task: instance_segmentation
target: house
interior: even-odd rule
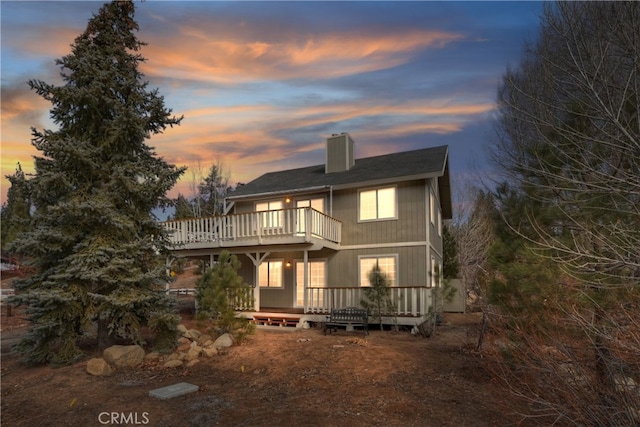
[[[355,158],[355,142],[348,133],[334,134],[326,140],[326,163],[320,165],[267,173],[239,188],[225,199],[226,216],[170,221],[164,223],[171,235],[175,255],[215,261],[216,255],[225,250],[237,255],[242,264],[241,275],[252,287],[253,297],[239,300],[236,308],[257,319],[286,322],[288,317],[304,321],[321,321],[332,308],[361,305],[363,287],[369,286],[368,274],[376,264],[389,278],[397,313],[385,320],[407,325],[420,324],[434,309],[435,293],[442,264],[442,222],[452,215],[447,145],[360,159]]]

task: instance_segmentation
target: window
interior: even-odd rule
[[[266,202],[256,203],[256,211],[265,213],[261,215],[262,221],[262,226],[265,228],[269,228],[280,227],[283,222],[282,216],[283,216],[282,208],[283,210],[283,202],[279,200],[277,201],[272,201]]]
[[[322,288],[326,287],[326,261],[308,261],[308,271],[309,287],[314,288]],[[304,306],[304,294],[305,290],[304,275],[304,262],[296,262],[296,305],[300,307]],[[324,293],[314,290],[314,292],[309,296],[314,300],[309,302],[312,303],[316,306],[324,306]]]
[[[431,287],[433,287],[440,286],[442,282],[441,272],[442,268],[440,264],[436,261],[436,258],[432,256],[431,259]]]
[[[433,192],[430,188],[429,192],[430,198],[430,218],[431,224],[435,224],[436,212],[436,210],[435,197]]]
[[[385,219],[391,219],[396,218],[396,188],[393,187],[378,189],[361,191],[359,194],[359,220],[361,221]]]
[[[282,259],[277,261],[266,261],[261,263],[259,269],[259,286],[267,288],[283,288],[283,263]]]
[[[296,207],[300,208],[303,207],[310,207],[322,213],[324,212],[324,199],[322,198],[316,198],[318,199],[313,199],[297,200],[296,203]]]
[[[390,286],[397,286],[397,255],[392,255],[390,256],[380,256],[360,257],[359,264],[360,286],[370,286],[369,275],[373,269],[377,262],[377,264],[381,272],[387,276]]]
[[[315,210],[319,212],[324,213],[324,198],[319,198],[315,199],[296,200],[296,207],[299,208],[310,207]],[[300,208],[297,212],[298,233],[302,233],[306,232],[306,211]]]

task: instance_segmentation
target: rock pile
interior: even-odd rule
[[[182,366],[190,367],[200,362],[201,357],[211,358],[218,355],[220,351],[233,345],[233,337],[229,334],[223,334],[214,340],[212,336],[202,333],[196,329],[188,329],[182,324],[177,327],[181,336],[178,341],[178,347],[174,352],[168,355],[161,355],[155,351],[145,355],[144,349],[138,345],[124,346],[113,346],[104,350],[102,358],[95,358],[88,361],[87,366],[87,372],[92,375],[103,376],[112,374],[114,369],[121,367],[137,367],[146,362],[160,365],[164,368],[172,368]]]

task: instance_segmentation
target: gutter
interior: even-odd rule
[[[224,199],[227,200],[234,200],[249,199],[267,197],[272,196],[292,194],[297,194],[307,192],[312,192],[322,190],[331,190],[333,186],[326,185],[321,186],[294,189],[284,190],[280,190],[260,193],[246,194],[247,195],[229,196]]]

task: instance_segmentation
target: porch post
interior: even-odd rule
[[[308,310],[309,303],[308,299],[309,287],[308,261],[308,250],[305,249],[303,253],[304,253],[303,257],[304,271],[304,303],[303,301],[304,309],[305,314]]]
[[[259,273],[259,267],[261,263],[260,259],[257,263],[254,261],[254,289],[253,293],[254,301],[254,309],[255,311],[259,311],[260,307],[260,296]],[[256,255],[259,256],[258,252]]]
[[[246,253],[247,257],[251,260],[254,265],[254,310],[259,312],[260,306],[260,297],[259,274],[259,267],[264,259],[270,255],[270,252],[266,252],[261,256],[259,252],[256,252],[255,255],[250,253]]]

